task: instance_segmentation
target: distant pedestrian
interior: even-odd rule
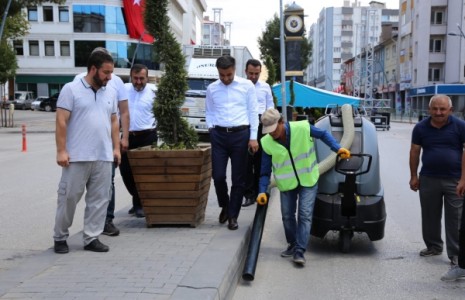
[[[111,80],[108,81],[107,88],[113,88],[117,94],[119,122],[121,129],[121,143],[120,148],[121,152],[127,151],[128,147],[129,118],[128,99],[127,92],[124,83],[120,77],[114,74],[111,75]],[[115,197],[116,199],[114,183],[115,171],[116,165],[113,163],[111,182],[111,195],[107,210],[107,211],[104,229],[102,233],[109,236],[115,236],[119,235],[120,231],[113,223],[115,207]],[[102,51],[111,55],[106,48],[98,47],[92,51]],[[88,72],[84,72],[77,75],[74,80],[79,80],[85,76]]]
[[[236,67],[234,58],[226,55],[217,59],[216,64],[220,79],[210,84],[207,89],[206,98],[206,122],[209,129],[212,149],[212,174],[219,205],[222,209],[219,218],[220,223],[228,222],[228,228],[233,231],[238,228],[237,219],[239,215],[244,193],[247,170],[247,156],[248,151],[255,153],[258,149],[257,135],[258,123],[257,100],[255,88],[251,81],[235,76]],[[228,186],[226,180],[226,171],[229,159],[231,160],[231,179],[232,183],[230,196],[228,192]]]
[[[282,117],[277,109],[269,109],[260,117],[263,125],[263,134],[267,134],[260,140],[263,148],[260,183],[257,202],[267,201],[265,193],[270,181],[272,171],[277,185],[280,192],[281,210],[285,235],[288,245],[287,249],[281,252],[282,257],[292,257],[295,264],[304,265],[306,261],[304,254],[309,240],[314,206],[318,188],[319,171],[314,144],[314,139],[320,139],[333,151],[341,154],[341,158],[350,158],[350,151],[340,146],[331,134],[312,125],[307,121],[284,122]]]
[[[156,120],[153,111],[153,104],[155,100],[155,91],[148,86],[148,69],[145,65],[139,64],[134,64],[130,71],[130,77],[131,83],[127,83],[126,87],[128,94],[130,118],[129,133],[129,144],[128,149],[134,149],[139,147],[152,145],[157,143],[158,138],[156,128]],[[127,153],[123,151],[120,172],[124,183],[132,198],[133,207],[129,211],[130,214],[134,213],[136,217],[141,218],[145,217],[141,202],[134,180]]]
[[[451,115],[452,111],[452,101],[447,95],[435,95],[430,99],[429,106],[430,117],[424,119],[415,125],[412,134],[410,153],[410,187],[414,192],[419,191],[422,221],[422,233],[426,248],[420,251],[420,256],[424,257],[439,255],[443,252],[443,241],[441,237],[441,227],[442,212],[444,207],[447,254],[452,265],[457,264],[457,257],[459,253],[459,231],[463,202],[463,193],[465,189],[465,182],[464,167],[465,161],[463,148],[465,144],[465,122]],[[418,170],[420,159],[420,154],[423,150],[421,158],[422,167],[418,177]],[[459,195],[456,194],[459,187]]]
[[[100,242],[98,238],[103,230],[105,222],[105,215],[110,197],[111,189],[111,176],[112,164],[120,164],[120,150],[119,127],[117,113],[116,91],[106,87],[114,68],[114,62],[110,54],[100,51],[95,51],[90,55],[87,65],[88,72],[86,76],[79,80],[66,84],[61,91],[57,102],[56,125],[57,164],[63,168],[58,190],[58,197],[54,231],[54,249],[56,253],[68,253],[69,249],[66,241],[69,236],[69,228],[73,221],[76,206],[85,192],[86,209],[84,215],[84,227],[83,231],[84,249],[96,252],[109,252],[109,247]]]
[[[244,195],[244,201],[242,206],[246,207],[255,203],[258,193],[258,186],[260,175],[260,171],[262,151],[260,144],[260,140],[263,135],[262,132],[262,125],[260,121],[258,128],[257,135],[257,140],[259,143],[259,149],[255,153],[251,153],[248,157],[247,175],[246,182],[246,189]],[[249,59],[246,63],[246,67],[245,72],[247,76],[247,79],[251,80],[255,87],[257,96],[258,110],[258,120],[267,109],[274,108],[273,98],[270,86],[266,82],[262,82],[258,80],[260,76],[262,68],[260,61],[253,59]]]

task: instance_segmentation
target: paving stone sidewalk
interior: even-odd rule
[[[81,232],[67,239],[71,251],[67,254],[55,254],[52,248],[28,258],[21,264],[0,273],[0,299],[190,299],[231,299],[238,280],[242,273],[242,265],[245,258],[246,248],[255,211],[255,205],[242,209],[239,219],[239,229],[235,231],[227,230],[227,224],[219,224],[218,217],[220,210],[217,204],[214,189],[210,189],[205,221],[195,228],[184,226],[158,226],[147,228],[145,219],[139,219],[127,214],[128,207],[116,212],[115,224],[121,229],[121,234],[116,237],[101,236],[102,242],[110,246],[109,253],[96,253],[83,250]]]

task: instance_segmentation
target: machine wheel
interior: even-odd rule
[[[48,103],[45,107],[45,111],[47,112],[51,112],[52,110],[52,109],[51,105],[48,105]]]
[[[349,230],[341,230],[339,234],[339,244],[341,252],[346,253],[347,253],[351,250],[350,249],[351,240],[353,236],[353,231]]]

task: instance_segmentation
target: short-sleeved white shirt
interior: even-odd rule
[[[156,93],[147,84],[142,91],[136,91],[132,83],[126,83],[125,86],[127,90],[128,94],[128,105],[129,109],[130,121],[129,131],[138,131],[155,128],[156,126],[156,120],[153,113],[153,106],[155,99]]]
[[[95,92],[84,78],[65,84],[60,93],[56,107],[70,111],[70,116],[67,128],[66,143],[66,148],[70,157],[70,162],[85,161],[113,161],[113,148],[111,134],[111,116],[117,112],[116,90],[108,87],[103,87]]]

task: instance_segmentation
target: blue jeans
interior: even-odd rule
[[[282,218],[286,239],[288,244],[295,244],[295,250],[297,251],[305,252],[309,240],[314,206],[318,188],[318,184],[316,184],[312,187],[304,187],[300,186],[292,190],[280,193],[281,195],[281,208]],[[297,201],[299,201],[298,210],[297,221],[296,219]]]

